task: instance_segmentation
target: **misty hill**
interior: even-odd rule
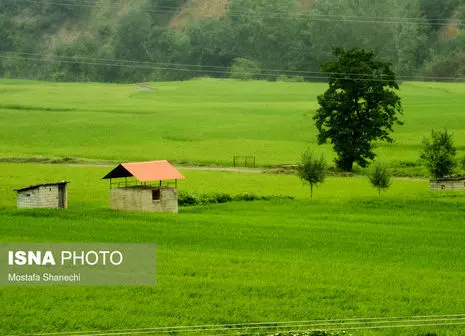
[[[465,20],[465,6],[461,0],[387,0],[383,1],[361,0],[109,0],[3,0],[0,4],[0,74],[7,77],[15,77],[65,81],[114,81],[123,82],[157,80],[176,80],[202,76],[227,77],[231,66],[234,62],[259,70],[254,72],[256,78],[271,79],[284,76],[314,81],[321,80],[319,65],[331,57],[331,46],[359,47],[375,50],[380,58],[392,62],[400,79],[448,80],[465,76],[465,35],[462,24]]]

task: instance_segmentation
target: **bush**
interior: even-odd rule
[[[235,195],[233,196],[225,193],[205,194],[200,194],[185,192],[179,192],[178,199],[179,205],[184,206],[206,205],[209,204],[224,203],[234,201],[246,201],[269,200],[276,200],[285,199],[292,200],[295,198],[291,196],[274,195],[264,196],[259,196],[252,193],[247,193]]]
[[[233,200],[233,197],[231,195],[224,193],[218,193],[214,195],[215,198],[217,203],[224,203],[229,202]]]
[[[233,197],[235,198],[232,198],[236,201],[252,201],[259,200],[263,199],[261,197],[256,195],[252,193],[251,194],[247,193],[243,194],[239,194]]]
[[[217,203],[216,198],[213,197],[207,194],[201,194],[200,196],[199,194],[198,200],[199,204],[212,204]]]
[[[234,59],[229,72],[229,77],[234,79],[247,80],[258,79],[261,72],[260,66],[258,62],[244,58],[239,57]]]
[[[456,165],[456,148],[454,145],[452,135],[447,132],[447,130],[439,131],[432,130],[431,139],[423,139],[423,145],[424,147],[420,157],[425,163],[432,176],[436,179],[451,175]]]
[[[276,81],[283,82],[304,82],[305,80],[303,76],[295,76],[279,75],[276,79]]]
[[[198,200],[195,194],[193,194],[185,192],[180,192],[178,195],[178,201],[180,205],[188,206],[189,205],[196,205],[198,204]]]
[[[396,161],[398,162],[393,162],[393,165],[396,165],[401,168],[406,168],[417,167],[421,166],[421,162],[403,161]]]

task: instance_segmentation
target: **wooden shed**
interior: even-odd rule
[[[14,190],[17,192],[17,208],[68,208],[68,203],[67,184],[70,182],[64,181],[59,182],[38,184]]]
[[[128,163],[121,163],[106,175],[102,179],[109,179],[110,183],[110,208],[120,210],[151,212],[178,212],[178,201],[177,180],[184,179],[184,176],[166,160],[157,161]]]
[[[465,176],[460,176],[458,177],[452,177],[433,180],[430,181],[430,190],[465,190]]]

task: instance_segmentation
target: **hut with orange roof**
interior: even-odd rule
[[[180,172],[166,160],[156,161],[128,163],[121,163],[106,175],[102,178],[110,180],[110,208],[118,210],[150,212],[167,212],[178,213],[178,198],[177,181],[185,178]]]

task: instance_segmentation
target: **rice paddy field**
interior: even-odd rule
[[[27,81],[0,80],[0,157],[9,158],[27,157],[78,158],[100,160],[122,160],[137,161],[161,157],[173,161],[201,164],[232,165],[234,155],[254,155],[259,166],[296,163],[305,147],[316,148],[316,130],[312,116],[317,107],[316,97],[325,90],[326,84],[267,82],[250,82],[240,83],[233,81],[201,80],[151,84],[157,91],[138,91],[136,85],[39,83]],[[395,168],[417,163],[423,137],[428,136],[432,128],[447,128],[454,132],[459,154],[465,153],[465,85],[449,83],[403,83],[400,92],[403,98],[405,126],[395,127],[395,144],[380,143],[377,152],[382,159],[392,163]],[[328,144],[318,149],[331,161],[333,154]]]
[[[430,192],[427,178],[396,177],[391,188],[379,196],[365,176],[331,177],[314,191],[313,201],[309,196],[309,188],[293,175],[197,171],[179,166],[186,179],[179,182],[179,190],[200,193],[283,195],[295,198],[182,207],[179,214],[155,214],[112,211],[108,209],[109,184],[101,179],[113,166],[101,163],[165,159],[192,164],[231,166],[233,155],[254,155],[262,166],[295,163],[304,148],[316,145],[312,118],[316,95],[324,91],[325,84],[245,82],[201,80],[175,83],[154,83],[157,92],[137,92],[135,85],[67,84],[4,80],[0,83],[0,190],[0,242],[155,242],[157,246],[157,287],[86,287],[80,286],[0,287],[0,335],[272,335],[291,330],[332,330],[354,335],[465,335],[465,192]],[[425,173],[418,161],[421,140],[433,128],[448,127],[454,134],[459,153],[465,152],[465,115],[462,111],[465,101],[465,84],[404,83],[400,89],[404,100],[404,126],[395,129],[396,144],[378,146],[379,157],[406,172]],[[16,210],[15,188],[37,183],[69,179],[69,208],[65,210]],[[77,158],[86,164],[49,164],[25,163],[39,159]],[[243,323],[278,322],[265,329]],[[154,329],[167,327],[214,325],[201,330],[194,328]],[[329,145],[319,149],[330,159],[332,155]]]

